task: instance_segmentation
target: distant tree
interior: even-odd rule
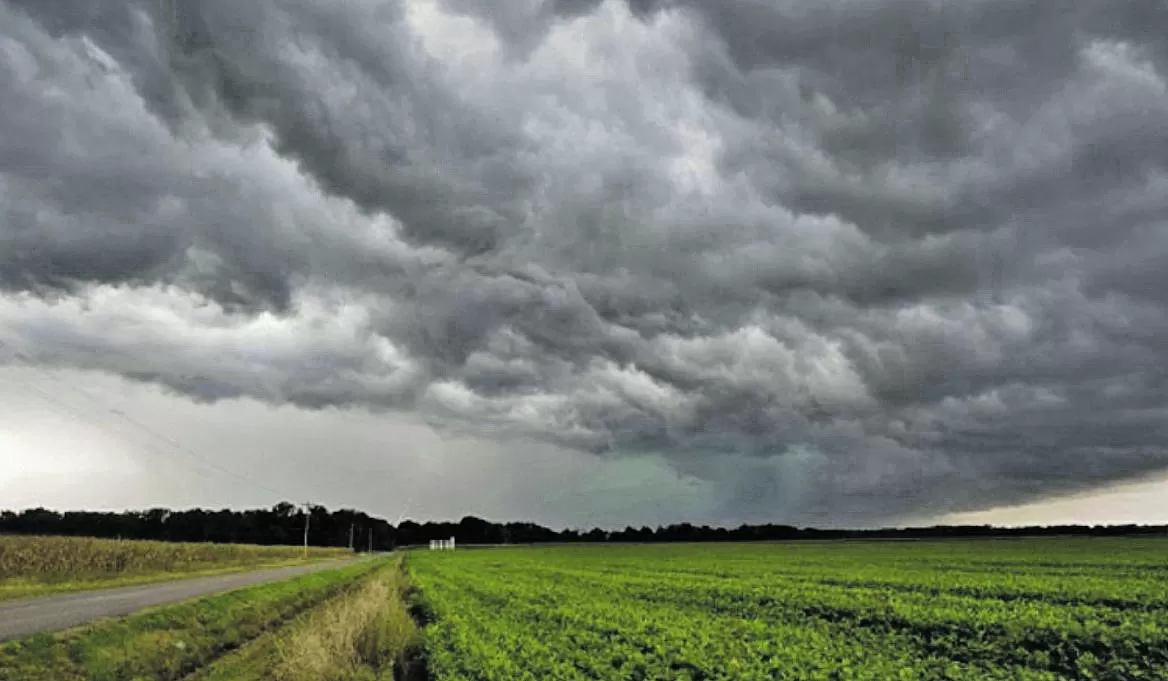
[[[445,539],[453,536],[463,544],[574,542],[740,541],[860,538],[915,538],[1045,536],[1062,535],[1085,536],[1168,535],[1168,526],[1141,526],[1137,525],[1097,526],[1073,525],[1012,528],[997,528],[990,526],[940,526],[898,529],[846,530],[824,530],[772,524],[717,528],[682,523],[654,529],[646,527],[609,532],[600,529],[556,531],[531,522],[497,523],[473,516],[465,516],[458,522],[428,522],[421,524],[408,519],[397,526],[350,508],[332,512],[322,506],[311,506],[309,542],[315,546],[348,546],[351,536],[356,550],[387,550],[399,546],[425,545],[430,539]],[[271,508],[240,511],[195,509],[176,511],[158,508],[120,513],[76,511],[62,513],[43,508],[0,512],[0,533],[106,537],[176,541],[204,541],[296,545],[303,540],[304,510],[286,501]]]
[[[498,544],[509,543],[508,540],[512,534],[507,526],[489,522],[483,519],[471,516],[465,516],[459,523],[455,536],[458,542],[466,544]]]
[[[598,528],[594,528],[583,535],[583,539],[588,542],[602,542],[606,541],[608,537],[608,533]]]

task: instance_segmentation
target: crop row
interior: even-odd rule
[[[175,543],[147,541],[131,541],[62,537],[0,536],[0,581],[17,578],[49,582],[157,572],[185,572],[214,567],[241,567],[293,560],[305,555],[301,547],[265,547],[248,545]],[[333,549],[309,549],[309,557],[318,559],[344,554],[348,551]]]
[[[1058,575],[1028,574],[1049,569],[1030,559],[1015,562],[1016,580],[1003,579],[994,597],[996,564],[979,576],[945,569],[932,545],[933,570],[912,569],[898,577],[897,565],[909,566],[912,548],[873,551],[873,560],[856,565],[851,575],[837,563],[826,581],[818,559],[829,557],[832,547],[820,547],[819,553],[785,552],[782,544],[766,550],[745,546],[739,555],[723,546],[711,554],[700,547],[622,549],[524,549],[416,556],[412,567],[434,620],[426,633],[431,669],[440,681],[479,679],[1010,679],[1014,680],[1168,678],[1168,613],[1160,602],[1135,608],[1124,590],[1126,577],[1138,580],[1152,594],[1159,587],[1142,575],[1119,577],[1109,584],[1097,575],[1082,584],[1081,599],[1070,598]],[[1094,553],[1076,561],[1103,563],[1108,557]],[[956,554],[953,565],[974,566]]]

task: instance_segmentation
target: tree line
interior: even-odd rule
[[[397,525],[352,509],[330,511],[321,505],[308,507],[308,544],[320,547],[351,547],[357,551],[387,551],[397,547],[427,545],[431,539],[455,538],[460,545],[563,543],[627,543],[866,539],[918,539],[974,537],[1069,536],[1168,536],[1167,525],[1067,525],[1006,528],[987,526],[944,526],[858,530],[802,528],[777,524],[744,525],[734,528],[697,526],[687,523],[612,531],[596,528],[555,530],[530,522],[497,523],[468,515],[457,522],[418,522],[407,520]],[[305,509],[283,501],[270,509],[237,511],[196,509],[175,511],[163,509],[118,512],[56,511],[43,508],[0,512],[0,533],[193,542],[242,543],[266,545],[298,545],[304,540]]]

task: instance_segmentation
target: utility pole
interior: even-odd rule
[[[369,530],[368,539],[368,550],[371,554],[373,550],[373,530],[372,526]]]
[[[308,558],[308,541],[311,507],[311,502],[305,502],[305,516],[304,539],[304,557]]]
[[[349,550],[353,552],[354,546],[354,539],[355,523],[351,523],[349,538]]]

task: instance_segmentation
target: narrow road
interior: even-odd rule
[[[102,618],[125,616],[146,608],[177,602],[343,566],[360,559],[346,559],[296,566],[173,581],[137,586],[113,588],[6,602],[0,602],[0,641],[72,627]]]

